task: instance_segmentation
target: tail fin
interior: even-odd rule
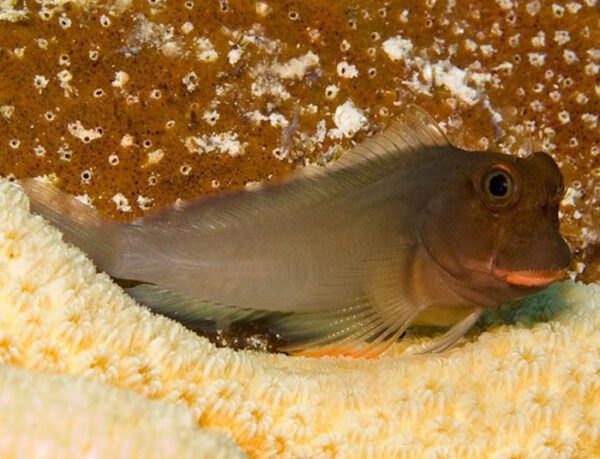
[[[29,198],[31,211],[47,219],[62,232],[66,241],[76,246],[86,253],[94,262],[99,270],[106,271],[112,274],[120,256],[119,242],[120,238],[116,237],[122,224],[103,218],[91,207],[85,204],[74,197],[63,192],[51,184],[37,179],[27,179],[17,182],[25,191]]]

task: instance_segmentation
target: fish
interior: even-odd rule
[[[30,199],[32,212],[42,215],[61,230],[66,241],[82,249],[100,269],[114,278],[131,280],[136,283],[125,292],[157,313],[165,314],[192,328],[195,323],[211,320],[220,327],[259,320],[269,324],[287,343],[280,349],[288,354],[308,357],[337,356],[371,359],[384,353],[413,324],[447,326],[445,333],[435,339],[423,352],[441,352],[451,347],[467,333],[485,312],[510,301],[532,295],[564,277],[572,258],[569,247],[560,233],[558,211],[564,192],[562,175],[555,161],[546,153],[536,152],[524,158],[493,152],[469,151],[453,146],[430,115],[415,105],[383,131],[362,141],[327,166],[306,165],[278,183],[197,198],[156,211],[131,222],[117,222],[101,216],[96,210],[38,178],[20,181]]]

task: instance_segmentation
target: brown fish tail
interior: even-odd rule
[[[47,219],[61,231],[66,241],[80,248],[94,261],[99,270],[108,271],[112,276],[119,257],[120,249],[118,230],[122,224],[110,221],[102,217],[91,207],[83,203],[73,196],[63,192],[51,184],[37,179],[26,179],[18,182],[28,195],[30,202],[31,211]]]

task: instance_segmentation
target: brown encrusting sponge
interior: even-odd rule
[[[430,111],[457,145],[469,149],[491,149],[524,155],[533,150],[546,150],[559,162],[566,178],[566,196],[563,202],[563,231],[580,254],[573,270],[589,279],[600,279],[599,241],[600,211],[600,7],[596,0],[560,2],[497,0],[493,2],[420,1],[380,2],[369,0],[332,2],[153,0],[118,0],[107,2],[32,1],[16,2],[0,2],[0,175],[29,176],[48,174],[54,176],[57,184],[111,216],[128,219],[174,201],[228,189],[239,189],[255,181],[275,180],[303,161],[328,162],[356,142],[386,126],[412,101]]]

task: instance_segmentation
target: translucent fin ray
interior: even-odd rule
[[[428,345],[423,349],[418,351],[419,354],[430,353],[439,353],[450,348],[470,330],[479,319],[484,312],[484,308],[477,308],[470,314],[454,325],[445,333],[439,337],[434,339],[433,342]]]
[[[353,321],[350,326],[337,327],[337,322],[332,323],[331,330],[327,335],[316,336],[311,339],[299,341],[283,349],[287,352],[308,357],[315,356],[332,356],[365,357],[372,358],[378,356],[399,338],[425,307],[421,306],[407,305],[398,302],[386,306],[384,315],[373,310],[368,321]],[[295,316],[291,316],[286,320],[293,321]]]

